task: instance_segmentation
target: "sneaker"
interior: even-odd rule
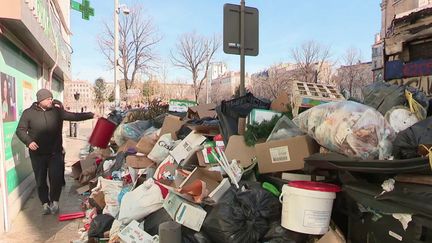
[[[59,206],[57,201],[53,201],[53,202],[50,209],[51,210],[51,214],[57,214],[59,211]]]
[[[44,203],[43,206],[42,214],[45,215],[49,214],[50,212],[50,207],[48,203]]]

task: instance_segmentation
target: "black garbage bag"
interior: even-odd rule
[[[165,222],[172,221],[173,221],[169,214],[168,214],[164,208],[162,208],[147,216],[144,221],[144,230],[148,233],[153,236],[158,234],[159,229],[159,225]]]
[[[413,94],[413,98],[421,105],[426,109],[428,108],[428,99],[424,93],[412,87],[404,85],[397,85],[384,82],[376,82],[367,86],[362,89],[363,98],[363,104],[367,105],[374,108],[384,115],[388,111],[395,106],[402,105],[406,105],[407,101],[405,97],[405,90],[409,91]]]
[[[238,134],[238,120],[241,116],[243,118],[247,117],[251,110],[255,108],[264,109],[270,109],[271,102],[263,99],[259,99],[255,97],[252,93],[248,93],[244,96],[227,101],[222,101],[220,105],[216,107],[216,111],[220,124],[220,130],[224,139],[226,145],[230,136]]]
[[[98,215],[91,221],[90,226],[88,233],[89,238],[90,237],[97,237],[101,238],[104,237],[104,232],[108,231],[111,229],[114,219],[115,218],[110,215],[106,214],[101,214],[99,215]]]
[[[226,193],[219,203],[215,205],[206,218],[203,225],[202,230],[214,242],[257,242],[262,239],[269,229],[269,222],[280,219],[281,211],[281,205],[277,198],[267,191],[261,188],[260,183],[241,183],[241,188],[245,187],[245,190],[238,190],[233,187]]]
[[[432,145],[432,117],[428,117],[428,118],[415,124],[412,126],[398,133],[393,143],[393,156],[397,159],[406,159],[420,157],[418,153],[418,149],[420,144],[427,145]]]
[[[268,232],[266,234],[263,239],[263,242],[270,243],[304,243],[308,241],[308,235],[296,232],[286,229],[281,226],[281,221],[279,220],[280,221],[275,221],[270,224],[270,228]]]

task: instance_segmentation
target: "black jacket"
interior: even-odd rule
[[[62,134],[63,122],[64,120],[73,121],[80,121],[93,118],[94,114],[92,112],[80,113],[74,113],[68,112],[61,108],[55,107],[45,110],[45,111],[36,104],[38,103],[33,103],[32,106],[24,111],[19,121],[16,134],[21,141],[27,146],[33,141],[37,143],[39,147],[36,151],[30,151],[39,154],[49,154],[62,151]]]

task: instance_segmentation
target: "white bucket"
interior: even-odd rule
[[[282,204],[282,212],[281,225],[285,228],[297,232],[316,235],[325,234],[328,230],[332,210],[333,202],[336,196],[336,192],[340,191],[339,187],[335,185],[324,183],[305,181],[295,181],[283,186],[280,198]]]

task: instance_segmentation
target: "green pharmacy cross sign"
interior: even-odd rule
[[[71,8],[78,11],[82,13],[82,18],[88,21],[90,16],[94,16],[94,10],[91,6],[90,8],[90,2],[87,0],[83,0],[81,5],[80,3],[73,0],[71,0],[70,5],[71,3]]]

